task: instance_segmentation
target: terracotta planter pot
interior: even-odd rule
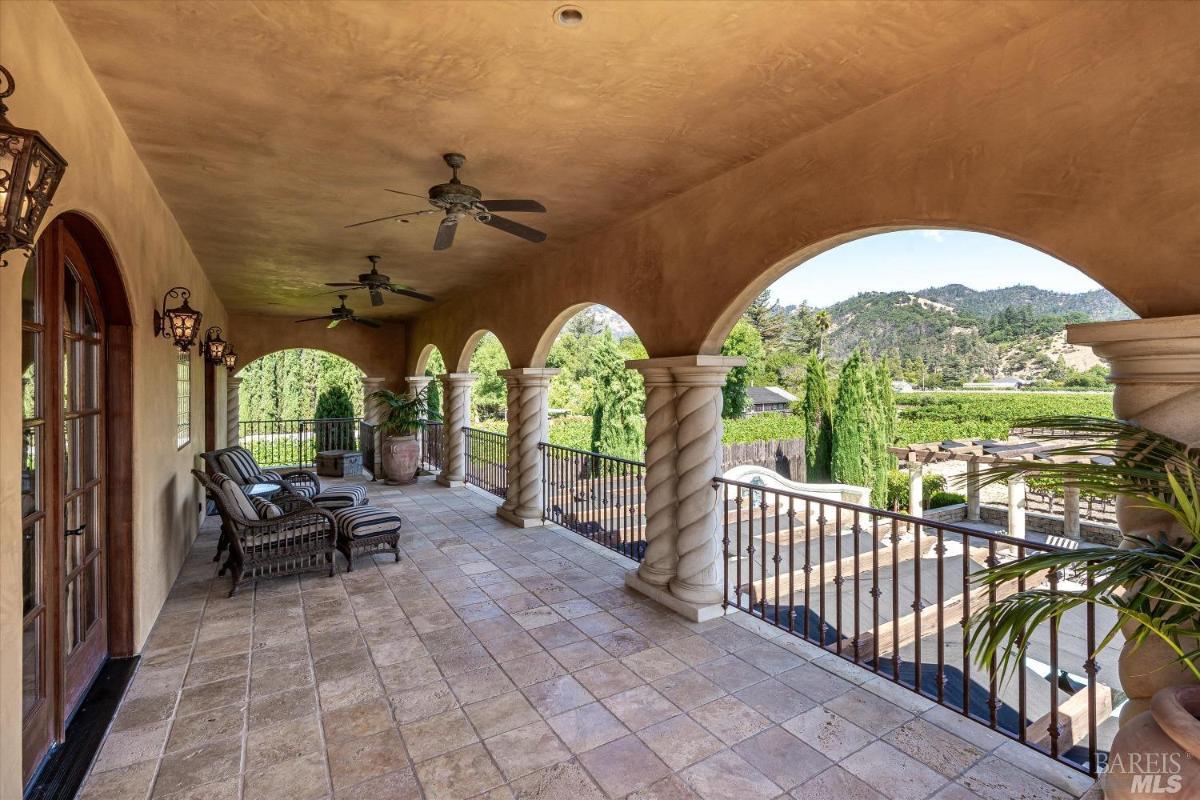
[[[384,469],[389,484],[408,484],[414,482],[420,465],[420,446],[415,435],[385,437],[383,444],[382,457]]]
[[[1150,709],[1122,725],[1112,744],[1106,769],[1101,778],[1106,800],[1161,800],[1165,797],[1174,800],[1200,800],[1200,686],[1163,688],[1154,695]]]

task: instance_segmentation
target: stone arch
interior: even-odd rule
[[[877,235],[908,230],[938,230],[984,234],[1008,240],[1046,254],[1090,277],[1091,273],[1068,261],[1051,251],[1019,236],[1001,232],[978,225],[927,224],[916,223],[900,225],[889,225],[861,228],[827,238],[783,257],[755,275],[745,285],[727,304],[708,330],[700,350],[702,354],[718,354],[726,338],[744,311],[761,292],[792,271],[803,267],[805,263],[817,256],[847,243]]]
[[[629,324],[637,335],[637,329],[627,316],[608,304],[592,301],[573,303],[558,313],[543,330],[538,340],[529,365],[535,367],[545,367],[547,358],[554,343],[565,326],[569,321],[582,311],[594,306],[600,306],[614,312]]]
[[[485,328],[481,328],[470,335],[467,339],[459,355],[455,368],[456,372],[465,372],[469,371],[469,364],[479,343],[486,335],[490,333],[497,338],[505,352],[506,357],[508,357],[508,348],[504,346],[504,342],[492,331]]]
[[[368,376],[367,372],[355,359],[352,355],[346,355],[327,347],[285,346],[280,346],[260,353],[251,358],[246,357],[246,354],[238,354],[241,356],[237,374],[240,376],[241,371],[245,369],[253,363],[272,354],[301,349],[321,352],[339,357],[352,364],[358,371],[361,377]]]
[[[445,358],[440,348],[436,345],[432,343],[428,343],[420,350],[412,375],[422,375],[425,373],[429,360],[435,352],[442,356],[443,365],[445,362]]]

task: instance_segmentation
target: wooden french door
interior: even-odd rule
[[[22,494],[24,630],[23,645],[24,768],[26,780],[53,744],[62,739],[67,724],[108,655],[105,506],[105,327],[95,283],[82,249],[63,224],[55,223],[48,227],[23,278],[23,318],[24,416]]]

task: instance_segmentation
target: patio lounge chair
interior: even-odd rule
[[[236,481],[220,472],[210,476],[199,470],[191,470],[194,476],[216,502],[231,551],[222,570],[229,568],[232,574],[231,597],[243,580],[288,575],[326,568],[332,577],[335,567],[336,524],[330,511],[313,506],[306,500],[284,496],[282,505],[261,501],[253,503]]]
[[[365,487],[353,484],[338,485],[323,489],[317,475],[310,470],[299,468],[265,470],[260,467],[249,450],[238,445],[206,452],[202,454],[211,474],[224,474],[243,486],[258,483],[270,483],[278,485],[284,493],[310,500],[315,506],[329,510],[362,506],[368,503]]]

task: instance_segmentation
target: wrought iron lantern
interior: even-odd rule
[[[191,308],[189,302],[190,290],[181,286],[172,288],[164,295],[161,311],[155,310],[154,323],[155,335],[174,340],[174,344],[183,352],[188,352],[196,342],[202,317],[202,313]],[[170,309],[166,308],[169,297],[181,299],[180,305]]]
[[[67,165],[65,160],[38,131],[15,127],[6,118],[7,107],[3,101],[13,93],[15,83],[10,72],[0,64],[0,267],[8,266],[3,254],[11,250],[21,250],[30,256],[38,228],[60,182]]]
[[[224,357],[229,344],[221,337],[221,328],[217,326],[213,326],[208,328],[205,334],[204,346],[206,358],[213,364],[218,366],[224,363]]]
[[[232,345],[229,345],[223,357],[224,364],[227,369],[231,371],[235,369],[238,361],[238,355],[233,349]]]

